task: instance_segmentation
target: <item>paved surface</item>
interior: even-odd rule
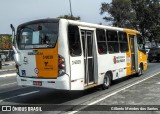
[[[129,86],[130,85],[149,77],[154,74],[158,72],[160,72],[160,63],[150,63],[149,66],[148,70],[146,72],[145,71],[143,76],[139,77],[129,76],[131,77],[121,79],[116,81],[114,81],[113,85],[107,90],[103,90],[97,87],[97,88],[90,89],[85,91],[65,91],[49,89],[44,88],[26,87],[21,87],[17,86],[16,79],[16,77],[14,76],[1,77],[0,80],[0,105],[4,105],[27,104],[31,105],[34,104],[51,104],[53,108],[56,104],[60,104],[59,111],[51,112],[40,112],[40,114],[44,114],[49,113],[47,114],[58,113],[62,113],[64,112],[60,110],[69,109],[73,109],[77,108],[77,106],[81,104],[85,105],[90,104],[98,100],[100,100],[99,102],[98,102],[93,105],[130,105],[156,105],[160,104],[160,75],[157,75],[151,78],[133,86],[120,91],[121,89]],[[145,113],[143,114],[150,113],[156,114],[160,112],[155,111],[151,111],[137,112],[138,111],[134,112],[134,113],[138,114]],[[106,113],[105,111],[95,111],[87,112],[79,111],[75,113]],[[120,113],[127,114],[133,113],[133,112],[129,111],[130,112],[124,111],[120,111]],[[113,111],[109,112],[109,110],[107,113],[118,113],[117,111]],[[105,97],[107,96],[110,96],[106,98]],[[105,99],[101,100],[103,98],[105,98]],[[73,114],[74,112],[70,112]]]
[[[15,62],[13,61],[9,61],[4,63],[3,61],[2,68],[0,70],[0,75],[3,74],[7,73],[5,72],[10,73],[15,72],[16,68],[15,67]]]
[[[160,113],[160,111],[156,111],[157,109],[156,106],[148,106],[151,105],[160,105],[160,74],[155,76],[154,77],[147,80],[129,88],[122,91],[106,99],[94,104],[95,105],[105,105],[104,108],[107,105],[114,105],[110,107],[111,110],[111,107],[113,111],[120,110],[125,110],[126,105],[134,107],[132,106],[137,105],[147,105],[146,107],[144,106],[147,111],[142,113],[146,113],[146,112],[156,114],[156,113]],[[89,107],[84,110],[97,110],[90,107]],[[126,114],[130,113],[130,111],[125,111],[124,112],[120,112]],[[140,110],[140,108],[141,106],[136,107],[135,110]],[[141,110],[140,112],[136,112],[137,114],[142,112]],[[84,113],[83,111],[79,113],[81,114]],[[94,113],[100,113],[101,111],[97,112]],[[155,110],[155,111],[150,111],[150,110]],[[157,107],[160,108],[160,106]],[[96,100],[95,98],[94,100]],[[111,111],[110,113],[112,113]],[[116,106],[117,105],[119,106]],[[117,112],[118,114],[118,111]]]

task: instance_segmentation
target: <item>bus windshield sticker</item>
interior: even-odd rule
[[[22,76],[26,76],[26,71],[24,70],[20,71],[22,72]]]
[[[37,32],[33,32],[33,35],[32,44],[39,44],[39,31],[35,31]]]

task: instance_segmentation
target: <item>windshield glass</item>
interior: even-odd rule
[[[53,48],[55,47],[58,36],[58,23],[40,23],[36,24],[30,24],[23,26],[19,29],[18,30],[18,45],[19,49],[23,50],[27,49],[40,48]]]

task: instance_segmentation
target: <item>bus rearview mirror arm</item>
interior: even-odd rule
[[[12,47],[16,55],[17,51],[14,45],[13,45],[15,38],[15,29],[13,25],[11,23],[10,26],[12,30]]]
[[[16,63],[16,64],[20,66],[21,65],[20,56],[20,55],[17,50],[15,46],[16,45],[14,41],[15,41],[15,29],[13,25],[11,23],[10,26],[12,30],[12,49],[14,50],[15,54],[14,55],[14,59]],[[14,46],[14,44],[15,44],[15,45]]]

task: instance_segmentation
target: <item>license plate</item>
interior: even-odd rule
[[[42,86],[42,82],[40,81],[33,81],[33,85],[38,86]]]

